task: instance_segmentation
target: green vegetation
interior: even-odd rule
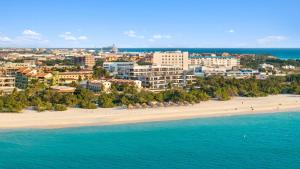
[[[272,57],[269,55],[256,55],[258,56],[248,57],[242,57],[240,60],[241,67],[242,66],[248,68],[258,69],[260,64],[266,63],[269,64],[273,65],[276,67],[281,67],[287,65],[291,65],[296,67],[300,67],[300,60],[298,59],[294,60],[290,59],[291,60],[285,60],[274,57]]]
[[[103,68],[103,60],[98,60],[93,68],[93,78],[96,79],[108,78],[109,77],[109,73]]]
[[[62,59],[64,60],[60,59],[51,59],[43,61],[43,65],[48,66],[63,65],[73,66],[74,64],[74,63],[73,59]]]
[[[58,93],[48,89],[45,85],[38,83],[32,83],[26,90],[17,92],[15,89],[12,94],[0,96],[0,112],[20,112],[23,108],[32,107],[39,112],[47,110],[62,111],[66,110],[69,107],[78,107],[88,109],[94,109],[98,107],[109,108],[117,106],[140,104],[146,104],[151,105],[152,102],[170,102],[181,103],[186,102],[193,103],[197,103],[201,101],[206,101],[210,98],[215,98],[219,100],[225,101],[235,96],[250,97],[259,97],[276,94],[300,94],[300,74],[295,74],[284,77],[271,77],[265,80],[258,80],[254,78],[246,79],[229,79],[219,76],[212,76],[204,78],[198,78],[196,83],[185,88],[171,88],[165,91],[157,92],[153,92],[145,90],[137,91],[135,87],[128,85],[112,84],[111,93],[106,93],[102,92],[97,94],[78,86],[73,94],[69,93]]]

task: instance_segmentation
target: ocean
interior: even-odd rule
[[[176,50],[187,51],[190,53],[221,53],[225,52],[237,54],[269,54],[277,57],[283,59],[300,59],[300,48],[121,48],[120,51],[125,52],[144,52],[165,51],[174,51]]]
[[[236,116],[200,119],[136,124],[99,127],[88,127],[57,129],[39,129],[4,131],[0,131],[0,169],[118,169],[252,169],[256,168],[263,169],[299,169],[300,161],[300,112],[291,112],[287,113],[283,113],[256,115]]]

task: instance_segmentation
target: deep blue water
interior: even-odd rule
[[[174,51],[176,50],[187,51],[190,53],[220,53],[227,52],[235,54],[270,54],[279,58],[284,59],[300,59],[300,48],[121,48],[120,51],[135,52],[144,52],[165,51]]]
[[[62,129],[40,130],[6,131],[0,132],[0,169],[99,169],[103,168],[114,169],[195,169],[284,169],[299,169],[300,165],[300,112],[288,113],[242,116],[201,119],[167,122],[151,123],[101,127],[89,127]]]

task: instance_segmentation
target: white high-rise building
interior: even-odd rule
[[[188,52],[174,51],[176,52],[154,52],[152,55],[152,60],[151,60],[153,64],[157,65],[168,66],[176,66],[184,70],[188,70]]]

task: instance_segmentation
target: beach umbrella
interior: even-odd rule
[[[145,103],[143,103],[142,106],[144,108],[148,108],[148,105]]]
[[[156,104],[159,105],[157,106],[164,107],[164,104],[161,102],[160,102]]]
[[[141,104],[137,103],[135,105],[136,108],[142,108]]]
[[[190,105],[190,103],[186,101],[182,102],[185,103],[183,104],[187,106]]]
[[[134,107],[134,106],[130,104],[126,107],[129,109],[133,109]]]
[[[169,105],[169,103],[167,102],[165,102],[163,103],[165,107],[168,107]]]

